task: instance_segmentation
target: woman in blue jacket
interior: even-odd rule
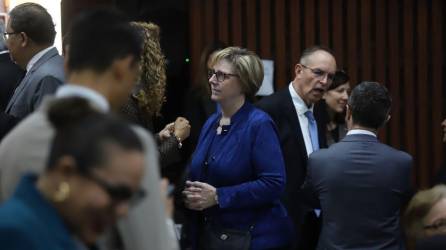
[[[286,178],[284,164],[275,125],[268,115],[251,104],[263,80],[263,66],[257,55],[243,48],[230,47],[218,52],[212,59],[209,80],[212,100],[218,103],[218,110],[207,121],[202,129],[198,144],[190,165],[189,180],[183,193],[187,207],[195,212],[190,233],[193,239],[194,249],[212,249],[211,245],[215,243],[211,238],[216,237],[221,239],[216,244],[222,249],[227,240],[235,237],[234,230],[245,235],[249,239],[248,246],[243,247],[237,242],[239,249],[281,249],[290,245],[291,225],[286,210],[280,201],[280,196],[284,190]]]

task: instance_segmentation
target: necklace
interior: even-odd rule
[[[223,130],[223,126],[227,126],[231,124],[231,122],[230,118],[224,118],[222,117],[219,122],[219,125],[216,130],[218,136],[219,135],[221,134]]]

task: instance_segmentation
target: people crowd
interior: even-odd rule
[[[446,188],[441,170],[437,186],[415,193],[411,183],[412,155],[378,141],[378,132],[391,118],[392,97],[384,84],[372,81],[350,82],[347,70],[339,67],[332,49],[317,45],[305,49],[296,60],[293,77],[285,88],[263,98],[256,97],[264,77],[264,68],[259,56],[247,49],[217,42],[209,44],[203,52],[199,72],[199,84],[189,92],[183,115],[157,129],[155,125],[161,118],[165,98],[167,62],[160,45],[161,29],[152,22],[131,22],[116,10],[101,8],[82,12],[74,19],[64,39],[64,57],[53,46],[55,35],[53,20],[45,8],[35,3],[23,3],[13,8],[3,29],[0,47],[0,80],[2,91],[0,98],[0,249],[77,250],[99,249],[126,250],[251,250],[374,249],[446,249]],[[167,170],[185,178],[180,181],[167,179],[163,172]],[[190,158],[185,168],[177,168],[186,154]],[[446,120],[442,124],[446,139]]]

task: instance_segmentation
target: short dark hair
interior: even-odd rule
[[[375,82],[371,82],[363,81],[353,89],[348,101],[348,105],[352,113],[352,118],[354,123],[368,128],[378,129],[380,127],[384,124],[390,111],[392,101],[390,96],[386,87],[379,83]]]
[[[74,71],[90,69],[100,73],[106,70],[116,59],[120,59],[130,55],[134,57],[134,63],[139,61],[142,48],[142,38],[140,34],[117,10],[102,8],[87,11],[80,14],[73,22],[70,31],[70,36],[68,39],[69,50],[68,51],[68,67],[70,71]]]
[[[302,61],[309,57],[311,55],[318,51],[323,51],[329,54],[334,58],[334,54],[333,50],[327,47],[319,45],[316,45],[305,49],[302,53],[300,58],[299,59],[299,63],[303,63]]]
[[[9,21],[10,25],[14,32],[23,32],[34,42],[39,45],[52,45],[54,42],[56,34],[55,27],[52,19],[50,15],[45,8],[38,4],[34,3],[24,3],[19,5],[12,9],[9,14],[10,17]]]
[[[86,99],[79,97],[71,97],[58,99],[50,106],[48,113],[48,118],[50,122],[56,130],[51,146],[46,169],[51,170],[56,164],[61,157],[67,155],[73,157],[77,166],[77,170],[81,174],[88,175],[93,168],[101,166],[107,162],[109,153],[108,149],[110,145],[118,146],[120,149],[128,151],[143,151],[143,147],[141,142],[129,124],[110,114],[102,113],[93,108]]]

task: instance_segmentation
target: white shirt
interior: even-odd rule
[[[110,109],[109,103],[105,97],[96,91],[92,89],[83,86],[72,84],[66,83],[68,84],[63,85],[57,89],[55,96],[58,97],[64,97],[79,96],[84,98],[92,102],[101,110],[107,113]]]
[[[353,129],[349,131],[348,131],[347,135],[361,134],[370,135],[376,137],[378,136],[372,132],[367,130],[357,129]]]
[[[26,67],[26,71],[29,72],[37,61],[46,53],[53,48],[55,47],[53,46],[51,46],[47,48],[42,50],[33,56],[28,63]]]
[[[313,109],[314,105],[313,105],[309,108],[295,90],[291,82],[289,85],[289,89],[294,106],[295,107],[301,129],[301,130],[305,144],[306,150],[308,157],[313,151],[313,149],[309,131],[309,123],[308,119],[305,115],[305,112],[309,111],[313,112]]]

